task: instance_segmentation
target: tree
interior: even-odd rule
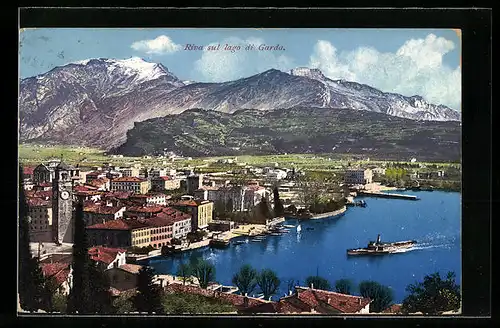
[[[316,289],[325,290],[330,290],[331,288],[329,281],[322,277],[318,276],[310,276],[306,278],[306,282],[307,286],[312,287]]]
[[[18,277],[19,281],[19,295],[20,305],[23,310],[33,312],[46,307],[47,297],[43,274],[36,258],[32,256],[30,248],[30,238],[29,234],[30,228],[30,224],[28,216],[28,206],[24,191],[23,181],[24,181],[22,166],[20,164],[19,169],[19,265]]]
[[[132,301],[130,296],[122,293],[113,301],[113,306],[115,309],[115,313],[118,314],[123,314],[130,313],[134,311],[134,305]]]
[[[446,280],[443,280],[438,272],[425,276],[423,282],[408,285],[406,289],[410,294],[403,300],[402,309],[405,313],[421,312],[425,314],[434,315],[447,311],[454,311],[460,308],[461,299],[460,286],[455,283],[455,272],[448,272],[447,275]]]
[[[186,284],[186,283],[190,278],[192,274],[192,269],[189,263],[181,263],[178,268],[177,272],[177,276],[181,277],[182,280],[184,285]]]
[[[262,196],[261,201],[257,206],[257,213],[263,218],[267,220],[272,218],[272,214],[267,201],[265,197],[263,197]]]
[[[280,284],[280,281],[275,272],[269,269],[264,269],[256,276],[257,285],[260,287],[261,291],[264,295],[264,299],[268,299],[277,292]]]
[[[207,288],[209,283],[210,282],[214,280],[215,280],[215,266],[205,260],[201,259],[199,259],[196,263],[193,268],[193,274],[198,280],[199,284],[201,288]]]
[[[366,298],[369,298],[373,301],[370,305],[370,311],[375,313],[381,312],[385,309],[392,304],[393,296],[392,290],[386,286],[384,286],[374,281],[362,281],[359,285],[359,290],[362,296]]]
[[[148,266],[143,266],[139,271],[137,279],[137,294],[133,298],[133,303],[136,310],[140,312],[146,312],[150,314],[154,313],[159,314],[163,313],[162,296],[162,292],[161,287],[153,282],[154,274],[154,269]]]
[[[239,272],[234,275],[232,279],[232,283],[236,285],[242,295],[250,294],[255,288],[257,284],[256,278],[257,276],[257,271],[249,265],[246,264],[241,267]]]
[[[275,217],[280,217],[284,215],[284,207],[282,202],[279,197],[279,192],[277,187],[276,186],[273,190],[274,200],[274,211]]]
[[[92,314],[98,313],[100,314],[113,313],[113,309],[111,295],[109,288],[109,282],[104,274],[90,258],[88,251],[88,242],[83,215],[83,204],[79,201],[75,207],[75,226],[73,252],[73,284],[68,298],[67,313]]]
[[[340,279],[335,282],[335,288],[336,292],[344,294],[351,294],[353,287],[351,280],[347,279]]]

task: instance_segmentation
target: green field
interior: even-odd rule
[[[26,165],[36,165],[54,158],[63,158],[66,163],[83,166],[101,165],[105,163],[112,163],[113,165],[124,166],[141,163],[145,167],[162,166],[175,168],[186,167],[206,167],[219,168],[223,170],[240,167],[234,164],[219,164],[215,162],[220,159],[234,159],[235,157],[228,156],[220,157],[206,157],[194,158],[190,160],[185,159],[172,162],[166,158],[157,158],[129,157],[115,158],[111,156],[107,156],[104,151],[96,149],[83,147],[57,146],[43,146],[31,144],[21,144],[19,147],[19,158],[20,162]],[[388,162],[380,161],[370,161],[351,158],[344,154],[287,154],[282,155],[237,156],[237,163],[245,163],[254,166],[275,166],[275,162],[281,167],[283,166],[291,168],[293,167],[304,170],[332,172],[344,169],[349,163],[351,166],[360,165],[381,165]],[[452,165],[459,166],[459,163],[422,163],[428,165],[435,165],[438,167],[446,168]]]

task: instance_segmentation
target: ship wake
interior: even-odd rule
[[[400,249],[393,252],[394,253],[404,253],[417,250],[424,250],[438,248],[449,248],[453,245],[449,244],[421,244],[408,248],[404,249]]]

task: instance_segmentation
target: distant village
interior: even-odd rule
[[[306,172],[291,168],[242,166],[243,170],[236,174],[222,172],[199,174],[192,169],[146,168],[139,164],[126,167],[121,167],[109,164],[89,167],[69,165],[59,159],[33,166],[24,166],[24,185],[29,214],[31,248],[34,255],[39,259],[44,275],[56,279],[59,293],[68,294],[72,281],[72,259],[71,246],[74,234],[74,203],[82,203],[90,256],[107,273],[114,297],[137,288],[137,276],[141,266],[136,263],[140,259],[207,246],[214,239],[222,240],[245,234],[249,235],[261,233],[274,224],[285,219],[266,214],[259,210],[263,203],[272,211],[277,192],[285,207],[285,213],[292,215],[308,204],[303,204],[301,179]],[[361,297],[299,287],[297,293],[273,302],[257,297],[236,294],[233,286],[223,286],[214,282],[205,290],[193,283],[186,286],[174,275],[156,275],[154,281],[166,289],[223,298],[230,301],[243,313],[259,312],[286,313],[323,313],[325,307],[343,313],[369,313],[369,300]],[[381,184],[373,181],[374,175],[384,175],[386,169],[381,167],[364,168],[354,167],[346,170],[335,194],[344,202],[357,190],[377,190]],[[238,159],[222,159],[220,163],[235,164]],[[224,216],[228,213],[246,213],[246,216]],[[316,299],[323,299],[321,306],[317,303]],[[251,174],[252,179],[246,179],[246,173]],[[293,207],[295,212],[287,211]]]

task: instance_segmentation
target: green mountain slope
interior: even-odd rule
[[[192,109],[177,115],[171,115],[135,123],[134,128],[128,131],[126,142],[111,152],[133,156],[162,153],[164,151],[171,151],[184,156],[203,156],[246,155],[292,153],[340,153],[363,154],[369,157],[385,159],[407,159],[416,155],[419,159],[460,161],[460,123],[455,121],[442,122],[432,121],[416,121],[368,111],[354,111],[349,109],[307,108],[291,108],[269,111],[241,110],[232,114],[196,109]]]

